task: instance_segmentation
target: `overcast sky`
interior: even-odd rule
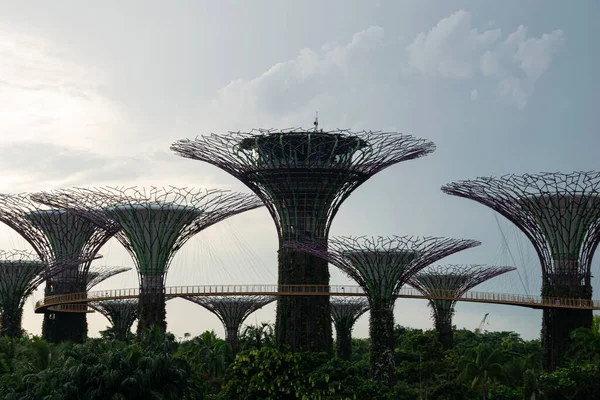
[[[52,2],[25,1],[0,4],[0,192],[8,193],[77,186],[116,185],[179,185],[246,190],[238,181],[210,165],[181,158],[169,152],[169,145],[177,139],[227,130],[299,126],[310,127],[317,109],[322,127],[398,131],[433,140],[439,149],[428,157],[395,165],[366,182],[344,203],[332,226],[332,235],[422,235],[460,237],[482,240],[483,245],[443,260],[456,263],[518,264],[519,274],[480,286],[482,290],[538,294],[540,269],[530,247],[505,220],[477,203],[443,194],[438,188],[451,181],[489,175],[597,169],[600,144],[598,103],[600,59],[596,38],[600,37],[600,4],[595,1],[326,1],[106,1],[90,6],[88,2],[60,0]],[[277,239],[274,225],[265,209],[237,216],[196,236],[176,257],[168,276],[168,284],[275,283]],[[490,312],[488,330],[515,330],[527,338],[538,337],[542,312],[515,307],[459,304],[455,320],[458,327],[476,328],[486,312]],[[168,303],[168,328],[178,335],[212,329],[222,336],[223,330],[217,318],[193,304],[177,299]],[[426,301],[397,301],[396,323],[422,328],[431,327]],[[120,244],[112,240],[100,251],[105,257],[97,263],[133,266]],[[17,234],[4,227],[0,228],[1,248],[28,247]],[[101,288],[132,287],[138,283],[134,271],[107,281]],[[39,334],[42,318],[33,314],[31,298],[25,309],[25,329]],[[274,321],[274,305],[251,316],[247,322]],[[103,316],[90,315],[90,336],[107,326]],[[361,317],[354,335],[367,337],[367,317]],[[332,266],[332,283],[351,283]]]

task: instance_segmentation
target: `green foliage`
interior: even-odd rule
[[[82,344],[65,343],[53,344],[37,338],[0,338],[0,398],[5,399],[204,399],[302,399],[367,400],[390,399],[422,400],[426,399],[447,400],[515,400],[594,399],[600,391],[600,334],[597,330],[581,329],[574,332],[564,367],[550,373],[541,371],[542,350],[539,341],[525,341],[512,332],[475,333],[464,330],[455,331],[455,348],[443,351],[435,332],[398,327],[394,328],[396,373],[397,381],[391,388],[370,378],[369,339],[353,339],[353,361],[345,361],[332,357],[327,353],[292,353],[275,349],[271,325],[264,324],[244,330],[240,339],[247,350],[241,351],[234,360],[230,344],[208,331],[179,343],[172,334],[165,334],[159,326],[149,329],[131,343],[107,339],[88,340]]]
[[[365,399],[369,398],[374,400],[392,398],[386,388],[377,384],[365,377],[368,369],[366,363],[352,363],[336,359],[330,361],[327,353],[293,353],[281,352],[272,348],[265,347],[259,350],[255,350],[239,353],[234,362],[227,371],[221,397],[225,399],[255,400],[262,399],[300,399],[304,400],[321,399]]]
[[[542,373],[539,377],[539,389],[543,399],[548,399],[589,400],[596,399],[600,390],[600,371],[597,364],[581,364],[579,365],[570,365],[566,367],[559,368],[553,372]]]

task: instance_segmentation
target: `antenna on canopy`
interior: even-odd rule
[[[316,116],[314,122],[314,129],[316,133],[318,130],[318,111],[316,111]]]

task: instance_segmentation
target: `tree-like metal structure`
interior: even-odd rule
[[[592,296],[591,275],[592,258],[600,240],[600,172],[575,172],[570,174],[548,173],[486,177],[452,183],[442,187],[442,192],[476,201],[493,209],[515,224],[530,240],[538,255],[542,270],[542,296],[585,299],[590,300]],[[546,367],[551,370],[559,365],[569,339],[570,332],[577,327],[590,327],[592,322],[592,310],[555,309],[547,308],[543,312],[542,340],[546,356]]]
[[[138,299],[120,299],[118,300],[113,300],[93,301],[89,303],[90,307],[104,315],[109,320],[112,325],[109,329],[111,335],[117,340],[126,341],[130,333],[131,327],[137,317],[138,309]]]
[[[4,223],[19,233],[33,248],[43,263],[58,270],[48,276],[45,293],[49,295],[85,291],[88,271],[92,260],[99,257],[97,252],[116,231],[108,229],[102,229],[75,214],[59,209],[50,209],[35,202],[29,194],[0,194],[0,221]],[[47,310],[44,314],[42,333],[44,339],[53,342],[69,340],[78,342],[83,340],[87,333],[86,313],[59,313]]]
[[[164,187],[139,188],[135,187],[102,187],[100,188],[82,188],[66,189],[36,194],[34,199],[45,204],[66,209],[106,229],[119,230],[115,236],[129,252],[137,268],[140,284],[138,336],[153,324],[166,330],[166,321],[164,281],[173,256],[192,236],[208,227],[229,217],[262,206],[262,202],[255,195],[219,190],[199,190],[186,188]]]
[[[357,319],[369,309],[369,303],[366,299],[360,298],[337,297],[331,300],[331,315],[336,331],[336,353],[338,357],[344,360],[350,360],[351,354],[351,338],[352,330]]]
[[[516,269],[515,267],[495,266],[490,266],[478,264],[450,264],[431,266],[409,278],[408,284],[421,292],[424,296],[437,298],[431,298],[429,302],[432,312],[435,328],[438,333],[440,342],[444,350],[450,349],[453,344],[452,320],[457,300],[474,287],[493,278]]]
[[[434,143],[413,136],[391,133],[339,130],[327,132],[319,129],[315,120],[315,130],[293,129],[280,131],[260,129],[247,132],[233,132],[223,135],[200,136],[193,140],[185,139],[172,144],[171,149],[180,156],[206,162],[216,166],[237,178],[261,198],[269,211],[276,225],[279,239],[279,284],[329,285],[329,273],[327,265],[324,261],[283,246],[288,241],[308,240],[326,243],[332,221],[343,201],[358,187],[376,173],[394,164],[424,156],[435,150]],[[328,296],[280,296],[277,301],[276,332],[277,342],[288,345],[292,350],[327,351],[331,349],[330,303]]]
[[[22,336],[22,317],[23,307],[26,300],[47,277],[48,269],[34,252],[21,250],[16,250],[8,251],[0,250],[0,303],[1,313],[0,336],[18,337]]]
[[[132,269],[130,267],[112,266],[106,265],[100,266],[96,266],[92,265],[88,273],[86,287],[86,291],[90,290],[95,286],[114,276],[130,270]]]
[[[276,296],[260,295],[253,296],[187,296],[183,298],[203,307],[217,316],[224,326],[226,340],[236,352],[238,345],[238,341],[239,329],[246,318],[255,311],[276,300]]]
[[[381,382],[393,384],[395,371],[394,360],[394,305],[397,294],[404,284],[415,274],[424,268],[442,258],[459,251],[480,245],[478,241],[463,239],[406,236],[372,237],[360,236],[362,237],[336,237],[329,240],[328,248],[320,247],[315,243],[305,242],[286,243],[286,245],[298,251],[305,252],[326,260],[340,269],[359,284],[366,293],[370,307],[370,336],[371,342],[370,361],[373,378]]]

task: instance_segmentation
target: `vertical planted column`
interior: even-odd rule
[[[25,301],[45,279],[46,265],[38,259],[35,253],[27,251],[12,250],[14,251],[0,251],[0,307],[1,311],[0,324],[0,336],[18,337],[22,337],[22,320],[23,306]]]
[[[394,307],[396,296],[404,284],[415,274],[432,263],[453,253],[479,245],[480,242],[469,240],[429,237],[396,236],[392,237],[338,237],[330,239],[327,250],[312,243],[290,243],[286,246],[323,258],[339,268],[360,285],[367,295],[370,311],[370,338],[371,342],[370,355],[371,372],[374,379],[380,382],[391,385],[395,382],[394,346],[395,348],[394,325]]]
[[[426,297],[430,297],[429,302],[432,312],[435,328],[438,333],[440,342],[445,351],[453,347],[453,340],[452,320],[457,300],[474,287],[495,277],[517,269],[513,267],[499,267],[473,264],[465,265],[450,264],[446,265],[431,266],[412,276],[408,284],[418,290]]]
[[[216,190],[198,190],[170,187],[166,188],[154,187],[148,189],[132,187],[133,188],[107,188],[60,190],[54,192],[36,194],[36,199],[46,204],[65,208],[101,226],[118,228],[117,238],[129,252],[137,268],[139,277],[140,291],[138,307],[138,335],[142,334],[148,327],[155,326],[166,330],[166,316],[164,283],[169,266],[175,254],[192,236],[206,228],[235,214],[262,206],[259,199],[252,195]]]
[[[54,269],[45,273],[48,279],[45,291],[46,295],[85,291],[86,276],[92,260],[97,258],[98,249],[115,233],[100,228],[77,216],[60,209],[50,209],[33,201],[33,196],[23,194],[21,195],[0,195],[0,220],[19,233],[33,248],[42,262]],[[44,339],[54,342],[69,340],[80,342],[87,336],[87,323],[85,314],[45,311],[42,333]]]
[[[173,144],[171,149],[181,156],[210,163],[229,173],[241,181],[260,197],[269,211],[277,227],[279,240],[278,281],[279,285],[329,285],[329,274],[327,262],[310,254],[304,254],[285,246],[286,243],[306,240],[326,246],[331,223],[343,201],[359,186],[376,173],[393,164],[427,155],[435,149],[433,143],[407,135],[373,132],[352,132],[341,130],[329,132],[314,130],[291,129],[287,131],[261,130],[199,137],[194,140],[181,140]],[[326,296],[280,296],[277,301],[276,332],[277,341],[293,350],[308,351],[331,351],[330,299]]]
[[[138,307],[138,299],[121,299],[119,300],[112,300],[96,301],[88,303],[91,307],[105,316],[110,322],[112,326],[109,329],[115,340],[126,341],[131,333],[131,327],[137,317]]]
[[[588,301],[592,298],[591,277],[591,266],[593,254],[600,241],[600,172],[576,172],[570,174],[552,173],[532,174],[482,178],[448,184],[441,189],[446,193],[474,200],[495,210],[515,224],[529,239],[537,252],[542,269],[542,296],[572,298]],[[591,327],[592,310],[560,309],[544,309],[542,328],[542,341],[546,357],[546,369],[553,370],[560,364],[572,330],[579,327]]]
[[[222,296],[189,296],[183,298],[200,305],[216,315],[222,323],[225,330],[225,336],[226,340],[232,347],[235,353],[238,348],[238,339],[240,327],[246,318],[255,311],[276,300],[275,296],[230,296],[226,297]]]
[[[361,298],[357,299],[353,298],[339,297],[331,301],[331,315],[336,331],[336,355],[341,359],[346,360],[350,360],[352,347],[351,342],[351,336],[354,325],[359,317],[369,309],[369,304],[367,300]]]

